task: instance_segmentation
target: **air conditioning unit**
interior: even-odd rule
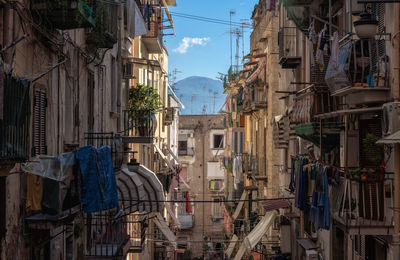
[[[382,134],[383,136],[387,136],[392,134],[400,130],[400,102],[391,102],[383,105],[382,118],[381,122],[382,124]]]
[[[319,260],[318,253],[316,250],[306,250],[306,260]]]
[[[134,67],[133,63],[128,63],[123,66],[123,77],[126,79],[130,79],[135,78],[134,73]]]

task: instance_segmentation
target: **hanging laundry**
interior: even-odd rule
[[[276,3],[275,0],[266,0],[266,10],[269,11],[275,11],[275,7]]]
[[[43,190],[43,179],[42,177],[31,174],[27,174],[27,178],[26,183],[27,187],[26,204],[26,210],[29,211],[40,211],[41,209],[41,205]]]
[[[330,230],[330,207],[329,192],[328,179],[327,172],[328,170],[326,166],[319,166],[323,169],[318,173],[317,171],[317,180],[315,184],[316,186],[322,184],[322,190],[318,192],[316,188],[313,194],[311,208],[310,210],[309,221],[315,224],[315,229],[321,229]]]
[[[290,180],[289,189],[292,193],[293,192],[295,191],[295,166],[296,160],[293,156],[291,159],[291,176]]]
[[[79,163],[82,179],[82,201],[83,211],[86,213],[99,212],[117,207],[118,207],[118,199],[116,183],[110,149],[109,146],[103,146],[96,149],[92,146],[86,146],[75,152],[76,159]]]
[[[333,35],[330,40],[331,40],[331,58],[332,64],[335,70],[337,70],[339,66],[339,38],[338,33],[337,31],[333,33]]]
[[[318,35],[318,46],[316,54],[316,61],[319,66],[320,71],[323,71],[324,69],[325,64],[324,63],[324,51],[327,47],[328,41],[326,33],[327,33],[327,28],[326,23],[323,28]]]
[[[187,190],[186,195],[186,213],[190,213],[192,212],[190,199],[189,197],[189,193]]]
[[[315,31],[315,20],[313,20],[310,25],[308,29],[308,43],[310,51],[310,56],[311,68],[314,72],[315,68],[315,59],[314,46],[317,42],[318,37]]]

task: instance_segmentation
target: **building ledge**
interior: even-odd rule
[[[40,229],[44,230],[51,229],[69,222],[72,221],[75,216],[80,210],[80,206],[79,205],[64,211],[57,215],[52,215],[39,213],[28,217],[25,217],[25,220],[29,227],[35,229]]]

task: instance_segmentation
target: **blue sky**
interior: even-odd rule
[[[230,64],[230,44],[229,25],[225,25],[199,21],[175,16],[173,15],[176,36],[164,36],[169,55],[169,71],[171,72],[175,68],[182,72],[176,75],[178,80],[191,76],[202,76],[209,77],[214,79],[218,76],[218,72],[226,73]],[[248,19],[249,24],[252,11],[254,6],[258,1],[256,0],[204,0],[200,1],[190,0],[177,0],[177,7],[170,7],[170,11],[173,12],[212,18],[229,21],[229,10],[233,10],[237,13],[231,17],[233,22],[241,22],[241,19]],[[250,32],[248,28],[245,34],[245,54],[249,53],[249,42]],[[239,54],[242,55],[242,50]]]

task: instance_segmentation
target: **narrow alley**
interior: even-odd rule
[[[400,0],[29,0],[0,0],[0,260],[82,260],[86,259],[139,260],[149,259],[264,260],[398,260],[400,253]]]

